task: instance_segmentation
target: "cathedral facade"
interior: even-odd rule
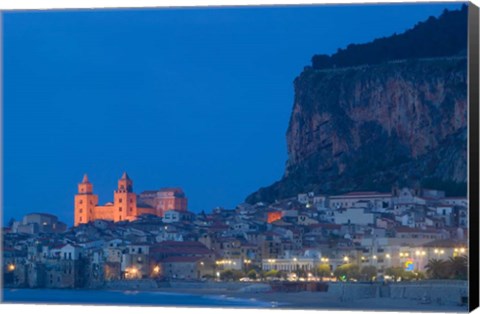
[[[187,211],[187,199],[181,188],[166,188],[155,191],[150,191],[142,193],[139,197],[133,192],[133,182],[125,172],[118,181],[118,186],[114,193],[113,202],[109,202],[103,205],[98,205],[98,196],[93,193],[93,186],[86,175],[84,175],[82,182],[78,184],[78,192],[75,196],[74,203],[74,226],[100,219],[117,222],[126,220],[131,221],[136,220],[138,216],[148,214],[162,217],[165,211],[172,210]]]

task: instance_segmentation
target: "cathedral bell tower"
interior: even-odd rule
[[[98,196],[93,194],[93,185],[89,182],[87,174],[85,174],[81,183],[78,184],[78,192],[75,196],[74,201],[74,226],[78,226],[80,224],[87,223],[95,219],[95,214],[94,209],[98,202]]]
[[[136,219],[137,213],[137,202],[136,195],[133,191],[133,182],[125,171],[122,176],[118,182],[118,189],[114,193],[114,213],[113,217],[115,222],[120,221],[127,220],[131,221]]]

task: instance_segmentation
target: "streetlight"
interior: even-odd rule
[[[17,267],[13,264],[9,264],[7,268],[9,272],[13,272],[16,268]]]
[[[344,262],[348,262],[349,261],[349,257],[347,256],[346,255],[343,259]]]

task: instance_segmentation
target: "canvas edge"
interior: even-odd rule
[[[479,36],[479,7],[470,2],[468,16],[468,92],[469,110],[468,123],[469,133],[468,154],[469,160],[468,187],[469,209],[469,310],[472,311],[479,307],[479,226],[480,222],[479,217],[479,136]]]

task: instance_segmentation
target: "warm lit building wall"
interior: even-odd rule
[[[137,198],[135,193],[133,193],[133,182],[125,172],[118,182],[118,189],[114,193],[114,221],[130,220],[135,220],[137,215]]]
[[[101,220],[99,219],[106,220],[113,220],[113,212],[114,208],[113,204],[109,204],[111,205],[97,206],[94,209],[95,216],[94,214],[94,220]]]
[[[113,212],[114,221],[130,220],[134,220],[137,215],[137,208],[136,195],[133,193],[123,192],[119,191],[115,191],[114,194],[114,214]]]
[[[138,207],[137,206],[137,211],[138,215],[150,214],[151,215],[156,215],[156,210],[154,208]]]
[[[267,221],[268,223],[272,223],[273,222],[281,219],[282,217],[282,212],[280,211],[275,211],[273,212],[268,212],[267,215]]]
[[[94,220],[94,212],[95,206],[98,202],[98,196],[96,195],[83,194],[79,194],[75,196],[75,225],[82,223],[86,223],[90,221]]]

